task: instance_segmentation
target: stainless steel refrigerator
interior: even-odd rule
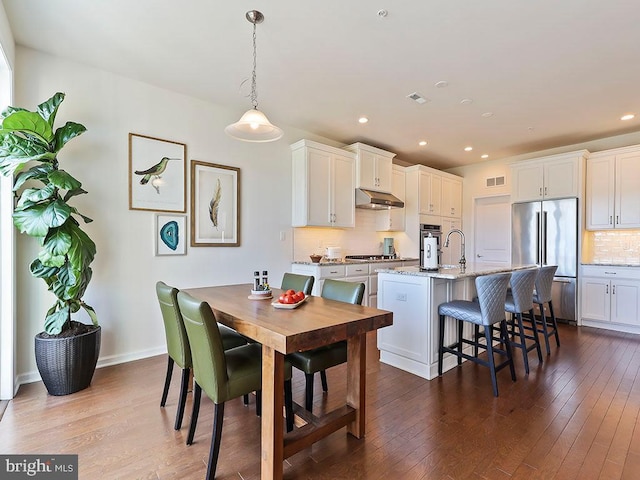
[[[519,264],[558,265],[552,289],[552,301],[556,318],[576,322],[576,285],[578,265],[578,200],[574,198],[566,199],[512,204],[512,263]]]

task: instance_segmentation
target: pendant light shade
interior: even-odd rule
[[[244,113],[239,121],[230,125],[225,128],[225,132],[232,137],[242,141],[253,142],[268,142],[280,139],[283,135],[283,131],[278,127],[270,123],[265,114],[256,108],[252,108]]]
[[[256,81],[256,24],[261,23],[264,19],[263,13],[253,10],[246,13],[246,19],[253,24],[253,68],[251,82],[251,97],[252,108],[244,113],[239,121],[230,125],[225,128],[225,132],[232,137],[242,141],[253,142],[268,142],[280,139],[283,135],[283,131],[278,127],[270,123],[265,114],[258,109]]]

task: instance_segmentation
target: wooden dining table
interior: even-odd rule
[[[261,430],[261,479],[281,479],[283,475],[283,460],[343,427],[347,426],[347,432],[357,438],[363,438],[365,433],[366,353],[366,333],[393,324],[393,314],[388,311],[311,296],[295,309],[278,309],[271,305],[282,291],[273,288],[273,299],[254,300],[248,298],[251,292],[251,284],[241,284],[187,289],[183,290],[195,298],[208,303],[215,314],[217,321],[234,329],[241,334],[262,344],[262,407]],[[307,350],[331,344],[343,340],[347,340],[347,393],[345,405],[320,417],[315,416],[298,405],[294,405],[295,414],[305,423],[285,435],[283,417],[285,355],[293,352]]]

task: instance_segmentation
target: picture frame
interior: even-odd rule
[[[187,215],[178,215],[156,214],[155,221],[155,242],[155,256],[176,255],[186,255],[187,251]]]
[[[240,168],[215,164],[191,159],[191,232],[190,241],[192,247],[236,247],[240,245]]]
[[[129,133],[129,210],[142,210],[186,213],[186,144],[144,135]]]

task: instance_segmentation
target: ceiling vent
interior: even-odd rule
[[[412,100],[413,100],[419,104],[423,104],[427,102],[428,100],[419,93],[418,92],[414,92],[410,94],[406,97]]]
[[[502,176],[494,177],[490,177],[486,178],[486,187],[495,187],[504,186],[505,184],[505,177],[504,175]]]

